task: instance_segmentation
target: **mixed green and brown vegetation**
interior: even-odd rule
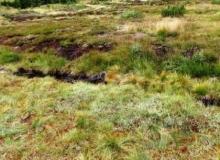
[[[217,0],[193,1],[156,0],[146,1],[119,1],[93,0],[91,1],[77,1],[77,3],[57,4],[44,3],[24,9],[17,9],[8,5],[0,7],[0,152],[2,160],[15,159],[39,159],[52,160],[56,159],[99,160],[140,160],[155,159],[218,160],[220,156],[220,60],[219,56],[220,52],[220,6]],[[83,81],[60,81],[61,77],[53,78],[52,73],[59,73],[69,78],[68,74],[77,74],[81,76],[105,73],[105,83],[93,84]],[[21,70],[30,72],[39,76],[17,76]],[[9,1],[14,3],[19,1]]]

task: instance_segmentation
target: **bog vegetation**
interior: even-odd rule
[[[5,0],[2,2],[0,3],[5,6],[9,6],[17,8],[21,8],[24,9],[30,7],[35,7],[47,4],[61,3],[65,4],[66,3],[70,4],[71,3],[76,3],[76,0],[17,0],[11,1]]]
[[[0,9],[0,152],[0,159],[63,159],[114,160],[119,159],[132,160],[165,159],[214,160],[220,158],[220,81],[220,61],[219,57],[220,33],[219,23],[220,19],[220,6],[217,0],[176,1],[171,0],[131,1],[112,1],[102,0],[80,1],[55,1],[0,0],[1,4]]]

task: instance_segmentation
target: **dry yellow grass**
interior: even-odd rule
[[[154,24],[153,25],[156,31],[162,30],[162,29],[173,32],[174,31],[183,31],[185,30],[185,26],[187,23],[184,19],[178,18],[163,18],[162,20],[157,22]]]
[[[147,16],[146,18],[139,22],[127,22],[123,25],[118,26],[118,32],[130,33],[137,32],[155,33],[163,29],[172,32],[176,31],[180,32],[184,32],[185,30],[185,26],[186,26],[188,22],[183,18],[166,18],[154,17],[149,19]]]

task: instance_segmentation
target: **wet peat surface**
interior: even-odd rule
[[[61,81],[69,83],[74,83],[78,81],[89,82],[87,83],[97,84],[101,83],[106,84],[105,77],[106,79],[106,74],[105,72],[101,72],[97,74],[91,75],[87,75],[86,73],[82,72],[78,74],[74,74],[62,72],[57,70],[58,71],[51,71],[47,73],[43,73],[43,72],[39,70],[31,69],[19,68],[18,71],[14,72],[14,75],[19,76],[23,76],[28,78],[41,77],[41,78],[49,76]]]
[[[84,47],[86,46],[81,45],[73,44],[75,45],[71,45],[66,47],[61,47],[57,50],[58,52],[57,56],[58,55],[60,57],[62,57],[68,60],[73,60],[80,57],[84,54],[89,52],[89,51],[93,49],[92,47],[88,46]]]
[[[206,95],[207,96],[203,96],[197,99],[200,101],[207,107],[217,106],[220,107],[220,98],[218,97],[214,97]]]

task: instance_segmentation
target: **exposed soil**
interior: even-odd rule
[[[35,115],[35,114],[28,113],[22,117],[21,118],[21,123],[29,123],[34,119]]]
[[[154,45],[153,48],[155,50],[155,54],[160,57],[161,57],[165,56],[168,52],[168,49],[166,45]]]
[[[145,33],[137,33],[132,35],[134,36],[132,37],[137,38],[142,38],[147,36],[147,34]]]
[[[201,50],[197,47],[191,47],[189,48],[184,52],[184,56],[188,58],[192,58],[195,53]]]
[[[96,46],[92,46],[95,48],[99,50],[100,51],[107,52],[111,50],[112,50],[113,46],[112,44],[108,43],[102,43],[104,44],[100,44]]]
[[[6,42],[9,40],[7,39],[11,39],[10,38],[6,36],[2,36],[1,38],[0,36],[0,44],[6,45]]]
[[[185,119],[185,122],[183,124],[183,129],[185,132],[190,131],[192,131],[196,133],[199,133],[199,124],[197,120],[198,119],[193,118],[195,117],[189,116]]]
[[[60,41],[58,40],[51,40],[53,41],[48,41],[42,42],[38,44],[35,45],[33,51],[34,52],[42,52],[45,48],[49,49],[47,48],[52,48],[56,50],[59,48],[60,48]]]
[[[103,52],[107,52],[111,50],[112,50],[113,46],[109,43],[102,43],[104,44],[94,45],[96,46],[92,45],[85,45],[75,44],[65,47],[60,47],[58,50],[58,56],[64,57],[65,58],[69,60],[73,60],[92,50],[98,50]]]
[[[94,49],[90,46],[86,46],[74,44],[74,45],[69,46],[65,47],[61,47],[58,49],[58,53],[57,55],[65,58],[69,60],[73,60],[79,57],[88,52],[92,49]]]
[[[220,98],[219,97],[215,97],[207,95],[205,96],[203,96],[198,99],[200,101],[207,107],[212,106],[216,106],[220,107]]]
[[[106,78],[106,74],[107,73],[103,72],[93,75],[87,75],[87,74],[83,72],[78,74],[72,74],[59,71],[52,71],[47,73],[43,73],[43,72],[38,70],[32,69],[19,68],[18,71],[14,72],[14,75],[19,76],[24,76],[28,78],[40,77],[42,78],[48,76],[52,77],[56,79],[64,82],[73,83],[78,81],[82,81],[94,84],[105,83],[106,83],[105,78]]]

